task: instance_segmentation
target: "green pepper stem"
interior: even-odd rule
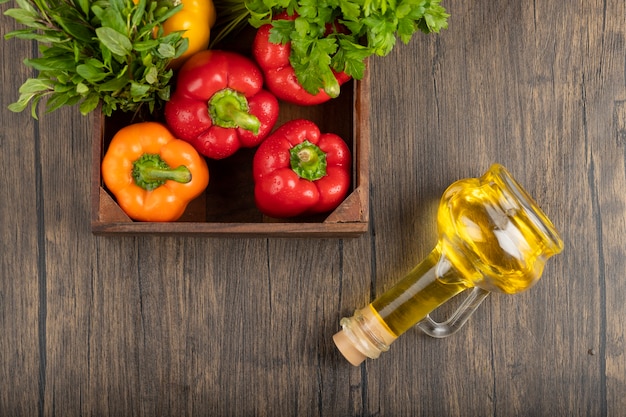
[[[132,176],[136,184],[140,187],[149,191],[153,190],[166,183],[166,181],[171,180],[180,183],[187,183],[191,181],[192,177],[191,173],[187,167],[182,165],[172,169],[158,154],[143,154],[140,158],[133,162]]]
[[[326,153],[317,146],[307,140],[306,140],[290,149],[290,162],[292,170],[299,176],[302,178],[313,181],[317,180],[325,176],[327,164],[326,159]]]
[[[210,99],[208,103],[208,111],[214,125],[226,128],[236,128],[240,127],[251,132],[256,135],[258,134],[261,124],[258,118],[250,113],[248,102],[245,96],[241,93],[229,88],[225,88],[215,93]]]

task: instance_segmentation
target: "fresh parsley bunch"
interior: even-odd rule
[[[264,24],[272,23],[273,27],[270,33],[270,42],[284,44],[290,41],[292,47],[290,60],[300,84],[309,92],[314,94],[321,88],[333,88],[327,80],[333,80],[332,71],[344,72],[356,79],[360,79],[364,76],[366,58],[373,55],[386,56],[395,47],[397,38],[407,44],[415,32],[432,33],[447,28],[447,19],[449,15],[440,4],[440,0],[244,0],[250,16],[249,23],[257,28]],[[294,20],[272,20],[275,15],[286,10],[289,15],[296,13],[298,17]],[[335,23],[342,25],[346,30],[339,29]]]
[[[15,0],[19,8],[8,9],[4,14],[11,17],[26,28],[6,33],[5,39],[16,38],[38,41],[40,56],[24,60],[24,64],[38,71],[37,77],[26,80],[19,90],[19,99],[8,107],[11,111],[22,112],[30,103],[32,117],[37,118],[37,106],[42,99],[46,98],[46,111],[50,112],[66,105],[80,104],[80,111],[84,116],[101,105],[102,112],[109,117],[116,110],[136,112],[146,103],[150,112],[169,98],[170,92],[169,82],[174,72],[168,68],[169,62],[183,53],[187,48],[187,42],[180,31],[163,37],[161,24],[183,7],[166,1],[139,0],[136,5],[132,0]],[[9,0],[0,0],[3,4]]]

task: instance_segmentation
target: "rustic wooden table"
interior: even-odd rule
[[[7,111],[22,81],[34,74],[20,63],[36,51],[33,44],[19,40],[2,41],[2,78],[0,148],[0,231],[2,236],[0,291],[0,416],[302,415],[331,416],[619,416],[626,411],[626,250],[626,3],[622,0],[562,2],[447,0],[450,29],[433,36],[417,36],[408,46],[398,45],[387,58],[371,60],[371,219],[368,233],[349,239],[141,237],[100,237],[90,233],[90,156],[93,121],[72,108],[41,116],[39,121]],[[565,251],[549,261],[542,280],[529,291],[513,296],[490,296],[461,332],[446,340],[432,339],[415,330],[404,334],[378,359],[353,368],[339,354],[331,341],[340,320],[390,286],[431,250],[435,242],[435,203],[447,185],[460,178],[479,176],[494,161],[506,166],[544,208],[564,236]],[[0,18],[2,35],[16,26],[12,19]]]

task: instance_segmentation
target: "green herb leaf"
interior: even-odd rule
[[[80,83],[76,84],[76,93],[81,96],[82,96],[88,93],[89,91],[89,87],[83,83],[82,82],[78,82]]]
[[[270,31],[270,36],[269,38],[270,42],[278,44],[285,44],[291,41],[292,33],[295,32],[295,22],[290,20],[275,20],[272,25],[273,26]]]
[[[159,46],[161,42],[159,40],[155,39],[152,39],[144,41],[133,43],[133,49],[138,52],[143,52],[148,51],[154,48]]]
[[[20,8],[24,9],[25,10],[30,11],[34,13],[37,13],[38,11],[31,3],[29,0],[16,0],[16,2]],[[7,2],[10,0],[4,0],[2,2]]]
[[[145,78],[146,82],[150,84],[154,84],[158,82],[158,77],[159,75],[157,67],[153,65],[148,67],[145,72]]]
[[[90,1],[88,0],[75,0],[76,4],[77,3],[81,10],[83,15],[87,16],[89,15],[90,7]]]
[[[161,57],[166,58],[172,58],[175,56],[176,52],[175,48],[171,45],[166,43],[161,43],[158,48],[158,52]]]
[[[100,93],[117,92],[125,89],[125,87],[131,82],[126,78],[122,76],[117,76],[119,77],[106,81],[105,83],[99,84],[97,88]]]
[[[34,94],[22,94],[16,102],[10,104],[8,107],[9,110],[15,112],[20,112],[24,110],[28,105],[31,100],[35,97],[36,97],[36,94],[32,93]]]
[[[150,89],[149,85],[140,84],[136,82],[131,82],[131,97],[136,98],[143,98]]]
[[[97,93],[93,93],[88,96],[85,99],[80,105],[79,109],[82,115],[86,115],[96,109],[100,101],[99,97]],[[106,113],[106,108],[105,111]]]
[[[124,56],[128,54],[132,51],[132,44],[127,36],[110,27],[100,27],[95,31],[98,38],[106,48],[107,48],[114,54],[120,56]]]
[[[183,7],[182,3],[175,6],[177,7],[169,8],[168,6],[160,7],[155,11],[154,16],[154,21],[157,23],[162,23],[172,16],[180,11]]]
[[[24,62],[25,65],[33,68],[40,71],[69,71],[75,69],[76,65],[72,57],[63,58],[59,57],[45,57],[43,58],[25,59]]]
[[[76,67],[76,72],[88,82],[95,83],[103,80],[108,76],[101,69],[89,64],[81,64]]]
[[[46,27],[43,25],[39,24],[39,16],[35,12],[30,10],[16,9],[10,9],[6,11],[5,10],[4,15],[11,17],[21,24],[26,26],[33,27]]]
[[[51,94],[46,103],[46,112],[48,113],[58,109],[67,103],[70,97],[70,95],[66,92],[62,93],[55,93]]]
[[[50,80],[41,79],[37,78],[33,78],[28,80],[19,88],[19,92],[23,94],[35,94],[48,92],[54,90],[54,82]]]
[[[146,0],[140,0],[138,4],[137,3],[137,8],[132,17],[131,23],[131,27],[135,27],[139,26],[145,14]]]
[[[4,35],[6,40],[13,38],[23,39],[30,40],[35,40],[42,43],[48,43],[63,42],[58,37],[53,34],[47,35],[45,32],[42,34],[34,32],[30,29],[24,29],[12,31]]]
[[[101,25],[106,28],[110,28],[123,35],[127,35],[127,27],[126,22],[124,18],[121,13],[113,8],[108,8],[103,11],[99,17],[101,21]]]

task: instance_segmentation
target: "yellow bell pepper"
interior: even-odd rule
[[[163,27],[165,35],[175,31],[186,30],[184,37],[189,40],[188,48],[181,56],[173,61],[170,65],[174,68],[180,67],[185,60],[195,53],[208,48],[210,37],[210,31],[216,21],[216,10],[212,0],[178,0],[183,4],[183,8],[164,23]]]
[[[177,13],[165,21],[163,25],[164,35],[167,35],[173,32],[184,30],[185,32],[183,36],[188,39],[188,48],[180,57],[172,61],[170,65],[173,68],[179,68],[185,60],[195,53],[208,48],[210,37],[210,31],[217,19],[215,6],[212,0],[174,0],[175,5],[183,4],[183,8]],[[139,0],[133,0],[136,5]]]

